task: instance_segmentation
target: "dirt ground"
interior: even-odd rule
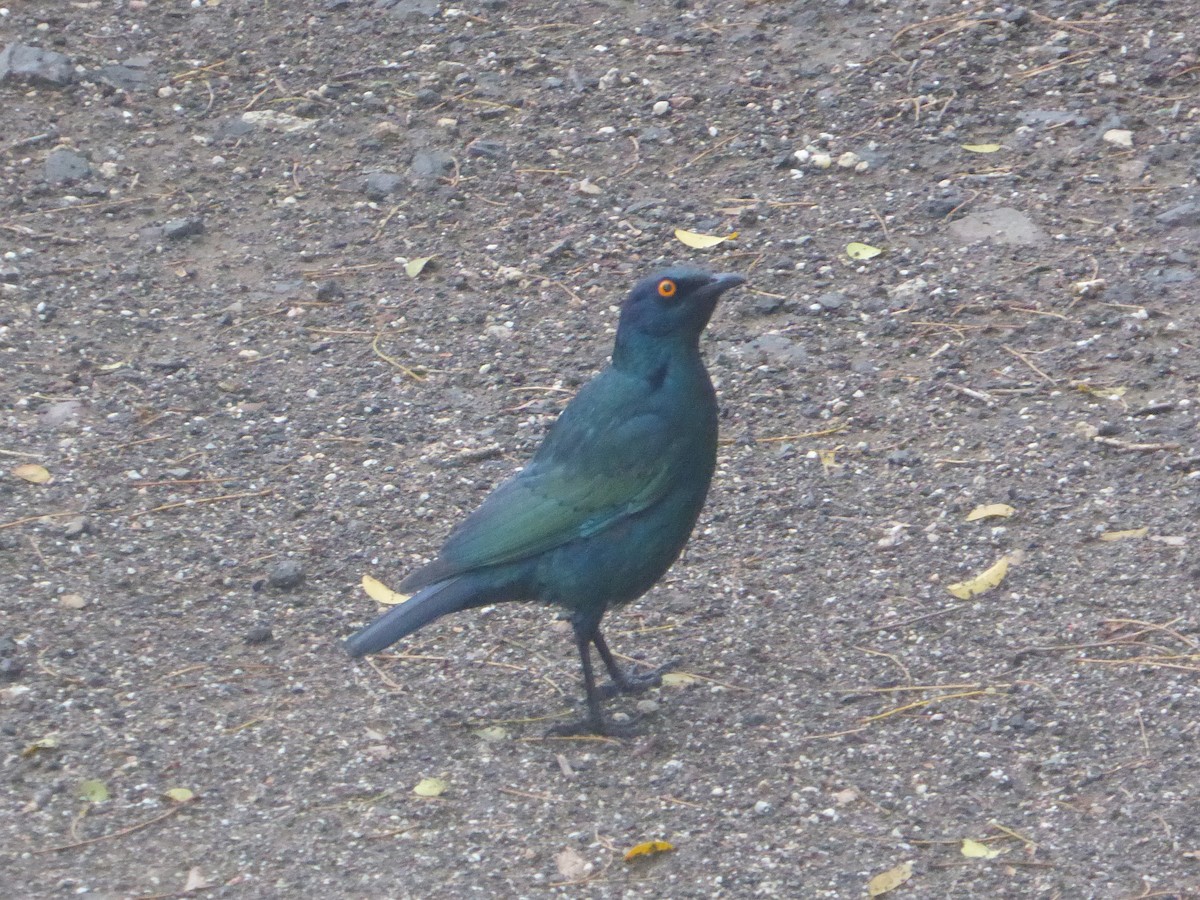
[[[1199,311],[1200,7],[1195,0],[1033,3],[569,2],[395,0],[15,2],[0,14],[0,45],[42,48],[0,82],[0,881],[20,897],[865,897],[869,883],[904,898],[1200,898]],[[547,609],[517,604],[440,621],[369,664],[348,660],[338,642],[377,613],[360,579],[398,583],[495,484],[523,463],[570,394],[606,362],[621,296],[637,277],[680,260],[749,276],[751,285],[726,297],[703,343],[722,402],[723,442],[711,500],[684,557],[647,597],[607,620],[613,648],[649,664],[679,659],[677,683],[608,707],[637,721],[631,740],[546,738],[547,727],[581,709],[578,665],[566,626]],[[966,601],[947,591],[1005,559],[1010,569],[998,587]],[[738,238],[701,251],[676,241],[675,228]],[[626,850],[654,839],[675,849],[625,860]],[[1012,515],[967,521],[981,504],[1007,504]],[[851,260],[852,241],[884,252]]]

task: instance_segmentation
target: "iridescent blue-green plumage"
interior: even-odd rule
[[[346,641],[352,656],[375,653],[446,613],[509,600],[535,600],[568,609],[582,660],[592,730],[604,730],[588,650],[594,643],[618,690],[635,690],[640,682],[618,670],[598,628],[605,611],[644,594],[680,555],[703,505],[715,466],[717,439],[717,400],[699,351],[699,338],[723,292],[744,282],[744,278],[679,268],[667,270],[637,283],[623,306],[611,365],[584,387],[561,414],[528,466],[496,489],[449,537],[435,560],[403,579],[399,589],[416,593]]]

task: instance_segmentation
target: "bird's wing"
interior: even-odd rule
[[[663,418],[652,413],[644,413],[612,427],[573,427],[573,422],[550,439],[526,469],[497,488],[450,536],[434,564],[415,574],[417,584],[475,569],[524,559],[563,544],[599,532],[616,521],[650,507],[669,489],[683,443]]]

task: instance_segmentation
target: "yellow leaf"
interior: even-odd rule
[[[908,881],[913,875],[913,863],[909,861],[900,864],[871,878],[867,885],[868,895],[873,898],[891,891]]]
[[[441,795],[447,790],[448,786],[447,782],[438,778],[423,778],[413,789],[413,793],[421,797],[436,797]]]
[[[1105,532],[1099,535],[1099,540],[1106,542],[1110,542],[1134,539],[1140,539],[1147,536],[1148,532],[1148,526],[1135,529]]]
[[[51,475],[46,468],[37,464],[23,464],[17,466],[12,470],[12,474],[28,482],[35,484],[43,484],[51,480]]]
[[[1094,387],[1085,382],[1081,382],[1074,385],[1081,391],[1095,397],[1100,399],[1117,400],[1124,396],[1128,389],[1126,386],[1104,387]]]
[[[988,143],[986,144],[965,144],[961,145],[964,150],[975,153],[987,154],[996,152],[1001,149],[1001,144]]]
[[[846,247],[845,251],[848,257],[853,260],[868,260],[878,256],[883,252],[881,249],[864,243],[856,242],[851,242]]]
[[[194,792],[187,788],[175,787],[164,792],[166,797],[177,803],[184,803],[188,802],[194,798]]]
[[[950,585],[946,588],[950,593],[960,599],[968,600],[986,593],[999,585],[1006,576],[1010,560],[1009,556],[1004,556],[989,568],[974,578],[966,581]]]
[[[98,366],[97,371],[104,373],[115,371],[126,365],[126,361],[118,361],[113,363],[103,364]]]
[[[381,582],[368,575],[363,575],[362,580],[362,588],[371,598],[382,604],[389,605],[395,605],[406,601],[411,595],[402,594],[394,591],[387,587]]]
[[[434,257],[429,256],[410,259],[404,266],[406,274],[411,278],[415,278],[420,275],[426,266]]]
[[[818,449],[817,452],[819,460],[826,474],[831,474],[837,472],[841,467],[836,460],[836,448],[832,449]]]
[[[83,781],[80,785],[80,796],[87,801],[95,803],[107,801],[110,795],[106,785],[100,780],[91,779]]]
[[[992,504],[980,505],[976,507],[967,515],[966,520],[968,522],[976,521],[982,519],[996,517],[1007,518],[1013,516],[1017,510],[1006,504],[998,503]]]
[[[661,679],[663,686],[684,686],[697,683],[698,680],[696,676],[682,672],[670,672],[662,675]]]
[[[676,848],[667,841],[657,840],[653,840],[638,844],[626,851],[624,858],[627,863],[640,857],[658,854],[672,851]]]
[[[42,751],[51,750],[56,749],[59,745],[59,740],[57,736],[53,735],[49,735],[34,741],[22,750],[21,755],[25,759],[33,756]]]
[[[737,237],[737,231],[724,237],[702,234],[681,229],[675,229],[674,234],[679,241],[690,247],[697,249],[706,249],[717,245],[723,242]]]
[[[962,855],[969,858],[990,859],[1000,855],[1001,851],[998,849],[993,849],[982,843],[971,839],[963,839],[961,850]]]

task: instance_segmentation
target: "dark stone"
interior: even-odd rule
[[[326,301],[336,299],[344,296],[344,290],[338,281],[330,279],[322,282],[317,286],[316,293],[316,299],[319,301]]]
[[[239,118],[224,119],[219,122],[213,134],[214,141],[224,141],[235,140],[255,131],[256,126],[252,123]]]
[[[416,23],[427,21],[437,15],[439,11],[439,6],[437,0],[381,0],[376,5],[387,9],[388,13],[403,22]]]
[[[791,366],[803,366],[807,361],[807,354],[805,349],[783,335],[775,333],[767,333],[760,336],[751,342],[751,347],[755,350],[768,362]]]
[[[86,158],[70,150],[59,148],[50,152],[45,163],[45,179],[52,184],[65,184],[78,181],[89,176],[92,170]]]
[[[438,178],[445,172],[453,168],[455,161],[453,156],[443,151],[419,151],[413,156],[410,166],[410,174],[417,179],[430,180]]]
[[[14,43],[9,45],[0,55],[0,82],[10,79],[57,87],[70,83],[73,77],[73,68],[70,59],[61,53]]]
[[[243,640],[248,645],[255,645],[267,643],[273,640],[273,633],[271,627],[263,625],[252,627],[246,634]]]
[[[128,92],[142,91],[147,90],[150,86],[148,73],[144,70],[123,65],[106,65],[91,73],[95,79],[116,89]]]
[[[1200,202],[1192,201],[1175,206],[1155,216],[1155,221],[1168,227],[1200,225]]]
[[[14,681],[21,677],[24,670],[24,665],[20,660],[10,657],[0,658],[0,681]]]
[[[392,172],[375,172],[367,176],[364,186],[364,192],[368,198],[374,201],[382,201],[392,194],[398,192],[404,185],[404,177]]]
[[[921,207],[923,213],[932,218],[938,219],[946,217],[959,205],[961,201],[953,198],[932,198],[924,202]]]
[[[479,139],[472,142],[467,148],[467,156],[499,160],[503,159],[509,154],[506,146],[498,141],[486,139]]]
[[[306,576],[303,568],[299,562],[292,560],[286,560],[274,566],[268,575],[267,582],[270,587],[279,590],[291,590],[303,584]]]
[[[897,449],[888,454],[887,458],[887,462],[892,465],[908,467],[919,463],[920,459],[918,455],[912,451],[907,449]]]
[[[168,240],[179,240],[204,233],[205,228],[203,219],[199,217],[187,217],[171,220],[162,226],[162,237]]]

